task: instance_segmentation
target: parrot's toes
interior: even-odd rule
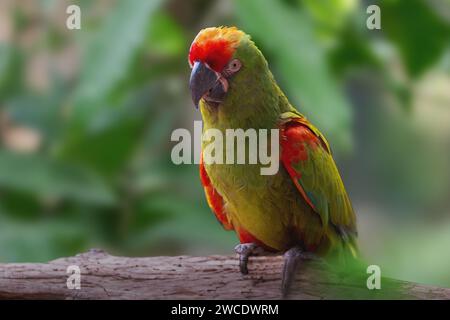
[[[258,255],[262,249],[254,243],[242,243],[244,244],[239,244],[235,247],[235,251],[239,256],[239,264],[240,272],[243,274],[248,274],[248,269],[247,264],[248,266],[249,257],[252,255]]]
[[[309,254],[304,252],[298,247],[294,247],[285,252],[284,257],[284,264],[282,274],[281,292],[283,297],[286,297],[292,284],[294,280],[297,269],[301,258],[305,257],[309,258]]]
[[[248,273],[248,256],[240,256],[239,263],[240,272],[245,275],[249,274]]]

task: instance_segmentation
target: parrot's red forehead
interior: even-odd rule
[[[192,67],[195,61],[200,61],[209,65],[214,71],[221,72],[233,55],[235,50],[244,34],[243,32],[234,27],[220,27],[218,28],[208,28],[201,30],[192,43],[189,53],[189,62]]]

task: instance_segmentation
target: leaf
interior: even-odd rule
[[[87,48],[83,63],[78,87],[75,92],[71,117],[67,126],[67,130],[59,150],[62,157],[73,159],[101,170],[105,174],[112,174],[121,166],[134,146],[133,142],[137,140],[136,134],[140,131],[145,123],[142,118],[137,118],[135,110],[127,110],[132,104],[128,103],[132,96],[130,94],[113,99],[115,94],[114,89],[123,80],[130,68],[132,59],[137,51],[144,42],[150,17],[161,1],[133,0],[135,1],[119,1]],[[123,119],[128,113],[132,115],[127,119]],[[141,101],[143,108],[146,101]]]
[[[171,16],[163,12],[158,12],[154,17],[152,22],[148,39],[148,46],[156,53],[166,57],[181,55],[185,55],[185,44],[187,40],[183,33],[183,30],[177,24]]]
[[[60,105],[61,101],[60,92],[64,89],[58,87],[59,90],[54,90],[51,95],[45,96],[34,94],[24,94],[15,96],[7,101],[5,110],[13,124],[19,124],[36,130],[45,136],[46,140],[54,140],[61,132],[61,124]]]
[[[12,96],[16,93],[22,88],[22,83],[24,58],[21,52],[16,48],[0,42],[0,101],[7,97]]]
[[[327,36],[331,36],[345,26],[348,16],[354,11],[358,4],[356,0],[299,0],[300,3],[304,5],[305,8],[319,25],[321,33]],[[329,19],[332,15],[333,19]]]
[[[397,1],[389,0],[380,2],[381,13],[382,29],[398,49],[404,61],[407,70],[411,77],[419,77],[429,67],[433,65],[447,48],[450,41],[450,26],[439,18],[426,3],[421,0]]]
[[[106,177],[113,177],[119,170],[123,169],[132,152],[135,148],[136,144],[140,141],[139,137],[144,128],[147,117],[144,109],[130,108],[127,105],[123,107],[109,110],[105,110],[95,118],[96,122],[92,122],[89,128],[86,128],[85,135],[75,144],[69,144],[64,151],[64,159],[70,159],[73,161],[89,167],[95,170]],[[145,103],[142,107],[146,107]]]
[[[134,53],[145,39],[145,35],[149,21],[149,17],[158,6],[160,1],[133,0],[135,1],[119,1],[110,16],[108,16],[98,33],[91,41],[85,53],[80,78],[79,86],[76,91],[75,96],[75,113],[84,118],[87,114],[82,111],[88,112],[93,110],[92,104],[101,104],[102,100],[107,96],[114,86],[125,74],[130,63]]]
[[[41,197],[61,198],[79,202],[97,205],[110,205],[115,202],[114,195],[107,185],[96,175],[82,168],[53,160],[45,156],[31,155],[22,155],[0,150],[0,187],[23,192],[28,192]]]
[[[171,194],[170,196],[159,194],[144,202],[139,211],[141,217],[137,217],[141,223],[146,219],[154,222],[146,228],[134,228],[125,244],[128,249],[137,250],[142,251],[143,247],[154,252],[159,252],[164,245],[176,244],[179,249],[178,253],[189,251],[204,250],[205,247],[219,249],[219,251],[226,252],[235,245],[236,238],[235,234],[231,232],[225,232],[206,204],[206,199],[200,203],[187,200],[183,195],[177,197],[176,202]]]
[[[280,2],[272,0],[265,1],[263,6],[260,1],[252,0],[245,1],[235,1],[236,13],[242,24],[245,31],[252,35],[256,43],[263,46],[266,58],[270,55],[269,64],[276,67],[282,88],[291,100],[293,104],[324,132],[335,148],[342,151],[349,149],[351,140],[350,129],[352,113],[349,105],[332,76],[327,64],[324,50],[319,46],[314,37],[310,21],[302,11],[294,11],[286,7]]]
[[[34,221],[20,222],[4,217],[2,210],[0,210],[0,261],[5,262],[44,262],[64,256],[74,255],[87,249],[87,244],[88,238],[86,234],[86,226],[76,222],[60,221]]]
[[[329,56],[330,65],[334,73],[342,77],[348,71],[360,68],[368,68],[372,70],[381,71],[383,70],[383,65],[380,59],[375,54],[367,38],[367,34],[362,32],[357,28],[356,23],[351,22],[339,33],[339,38],[336,46],[330,51]]]

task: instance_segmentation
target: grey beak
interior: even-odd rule
[[[217,81],[217,77],[216,73],[212,70],[205,64],[201,62],[196,61],[193,66],[190,78],[189,84],[194,105],[198,108],[199,102],[205,94],[215,87]]]

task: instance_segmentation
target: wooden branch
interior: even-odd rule
[[[132,258],[111,256],[103,251],[94,249],[74,257],[58,259],[45,264],[31,263],[0,264],[0,299],[185,299],[280,299],[280,278],[283,259],[279,256],[251,258],[249,265],[249,275],[241,275],[238,270],[236,256],[218,256],[196,257],[189,256],[167,257]],[[381,290],[368,290],[366,286],[367,274],[361,278],[349,280],[345,276],[332,273],[319,262],[307,261],[300,269],[288,299],[379,298],[414,299],[450,299],[450,289],[427,286],[390,279],[387,285],[383,278]],[[67,280],[70,275],[67,271],[69,265],[78,265],[81,272],[81,289],[68,289]]]

